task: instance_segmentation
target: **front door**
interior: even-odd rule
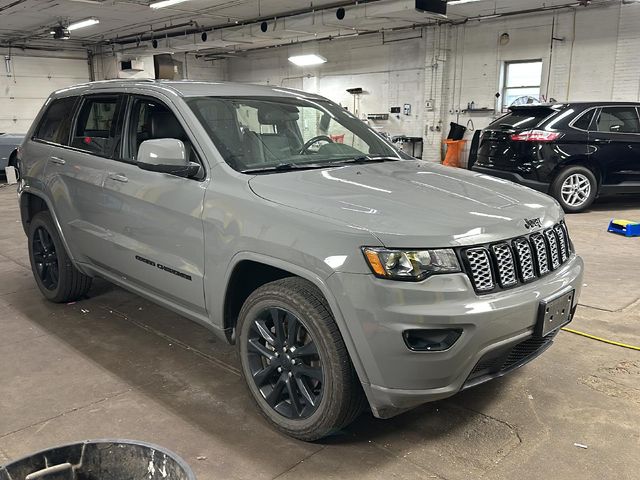
[[[603,174],[602,184],[605,191],[625,193],[624,192],[640,191],[640,119],[637,108],[633,106],[608,106],[600,109],[589,133],[589,141],[592,153],[592,157],[601,167]]]
[[[192,148],[185,130],[175,114],[164,104],[155,98],[131,96],[128,100],[125,127],[125,139],[120,157],[111,161],[107,168],[104,184],[105,205],[103,223],[109,231],[111,261],[105,267],[123,276],[125,280],[174,304],[199,314],[205,314],[203,282],[204,272],[204,249],[203,226],[201,217],[207,180],[183,178],[168,174],[146,171],[136,167],[135,160],[139,145],[147,139],[174,138],[184,141],[187,148]],[[197,155],[193,151],[191,160],[198,161]]]

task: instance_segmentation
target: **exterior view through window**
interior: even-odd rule
[[[360,159],[373,160],[380,157],[396,159],[404,158],[364,124],[337,106],[328,102],[314,100],[264,97],[241,98],[198,97],[186,100],[230,166],[239,171],[271,170],[286,168],[311,168]]]
[[[502,107],[503,111],[510,106],[531,103],[537,103],[532,100],[539,101],[541,85],[542,71],[542,60],[536,60],[534,61],[528,61],[506,62],[504,70],[504,86],[502,98]]]

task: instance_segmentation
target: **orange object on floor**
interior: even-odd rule
[[[466,140],[444,140],[444,142],[447,146],[447,149],[443,165],[448,166],[461,168],[462,156]]]

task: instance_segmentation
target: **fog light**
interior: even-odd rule
[[[407,330],[403,332],[403,337],[408,348],[414,351],[443,351],[449,349],[460,337],[462,333],[462,329],[420,329],[418,330]]]

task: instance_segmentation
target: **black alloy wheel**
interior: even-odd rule
[[[254,383],[269,406],[287,419],[304,419],[310,417],[317,409],[323,396],[324,371],[316,343],[304,323],[293,313],[277,306],[260,311],[250,325],[247,337],[248,366]]]
[[[43,286],[49,290],[56,290],[59,280],[59,261],[55,245],[51,236],[44,227],[40,226],[35,230],[35,234],[32,238],[32,248],[35,270]]]

